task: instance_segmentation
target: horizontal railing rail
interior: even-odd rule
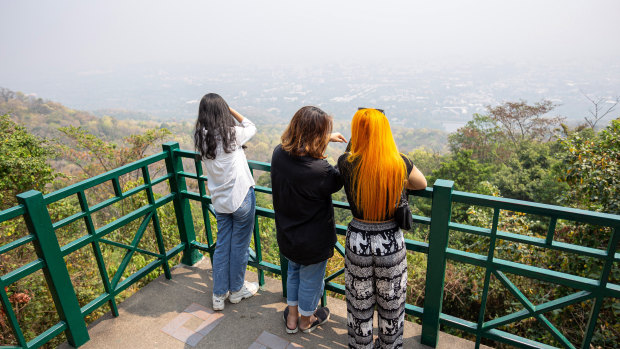
[[[0,276],[0,301],[17,342],[16,348],[38,348],[64,331],[70,344],[77,347],[89,340],[84,320],[86,316],[107,303],[114,316],[118,316],[117,295],[160,266],[166,277],[171,278],[169,260],[182,252],[182,263],[192,265],[202,257],[201,251],[212,257],[216,244],[213,228],[215,212],[206,188],[208,179],[203,172],[201,157],[194,152],[179,149],[178,143],[166,143],[162,152],[45,195],[34,191],[18,195],[19,205],[0,212],[0,223],[23,217],[28,229],[26,234],[0,247],[0,256],[32,243],[37,253],[36,259]],[[406,303],[405,312],[422,320],[422,343],[436,346],[440,323],[472,334],[476,336],[476,347],[485,338],[524,348],[546,347],[550,345],[509,333],[498,328],[532,317],[542,324],[562,347],[572,348],[576,347],[545,317],[545,313],[589,300],[593,304],[580,348],[588,348],[591,342],[604,299],[620,298],[620,285],[608,281],[615,262],[619,262],[620,216],[457,191],[453,191],[451,181],[438,180],[432,188],[408,192],[411,196],[431,202],[430,216],[413,215],[414,222],[430,228],[429,242],[405,239],[407,251],[427,254],[427,274],[423,307]],[[43,271],[59,317],[60,321],[29,341],[25,338],[7,293],[7,287],[39,271]],[[484,276],[480,311],[475,322],[441,312],[447,260],[484,268]],[[582,276],[499,258],[496,253],[498,241],[506,241],[598,260],[603,264],[597,277]],[[64,258],[72,253],[91,246],[105,291],[80,308]],[[556,240],[557,220],[607,227],[612,230],[606,248],[579,245]],[[283,291],[286,297],[286,259],[281,257],[279,265],[263,260],[261,244],[259,217],[274,219],[274,210],[263,207],[257,207],[249,264],[258,270],[260,284],[264,285],[264,272],[281,274]],[[513,275],[574,288],[574,293],[540,304],[533,304],[507,275]],[[492,275],[522,304],[524,309],[486,321],[486,307]],[[500,229],[500,215],[506,212],[535,215],[549,220],[545,236],[530,236]],[[476,206],[492,211],[492,222],[488,228],[451,221],[453,204]],[[147,199],[145,204],[95,228],[93,215],[133,197],[144,192]],[[163,240],[158,209],[167,204],[173,204],[180,242],[166,250]],[[450,235],[456,232],[489,239],[486,253],[466,251],[449,247]],[[79,211],[54,222],[50,218],[49,206],[70,198],[78,199]],[[101,243],[126,250],[121,263],[114,275],[108,275],[108,268],[102,254]],[[60,246],[56,234],[60,230],[82,220],[86,228],[86,233]],[[86,191],[106,183],[111,185],[114,196],[95,204],[89,204]],[[200,202],[206,242],[200,242],[196,236],[190,201]],[[325,291],[345,294],[344,286],[336,280],[345,273],[342,268],[325,276]],[[125,270],[136,252],[155,259],[139,270],[125,276]],[[106,236],[130,224],[135,224],[138,230],[124,242],[113,241]],[[153,227],[157,243],[156,251],[146,250],[138,246],[149,224]],[[130,188],[122,188],[120,177],[140,171],[141,182]],[[166,174],[152,180],[149,166],[165,161]],[[248,161],[251,171],[271,172],[270,163]],[[152,187],[168,181],[170,194],[155,195]],[[198,193],[187,188],[186,179],[196,180]],[[257,185],[255,191],[271,195],[271,188]],[[349,210],[346,202],[332,201],[335,208]],[[347,226],[336,225],[337,234],[346,235]],[[344,256],[344,247],[338,242],[334,248],[339,255]],[[184,168],[183,159],[188,159],[193,169]]]

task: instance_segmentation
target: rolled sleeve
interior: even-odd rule
[[[241,123],[241,126],[236,126],[236,136],[237,144],[242,145],[248,141],[256,134],[257,130],[255,124],[245,117]]]

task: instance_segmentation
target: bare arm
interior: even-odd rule
[[[229,108],[230,111],[232,116],[240,123],[245,119],[241,114],[234,109],[233,108]]]
[[[423,174],[414,166],[408,178],[408,180],[406,186],[408,189],[415,190],[425,189],[427,186],[427,182]]]

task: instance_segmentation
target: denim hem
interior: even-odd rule
[[[287,300],[287,305],[294,306],[298,306],[298,303],[300,302],[296,301],[291,301]]]
[[[303,310],[302,309],[298,307],[298,311],[300,314],[300,315],[308,317],[314,314],[314,313],[316,309],[311,311],[307,311]]]

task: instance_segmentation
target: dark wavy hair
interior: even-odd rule
[[[289,153],[295,156],[308,156],[321,159],[325,159],[324,153],[328,145],[332,128],[332,117],[319,108],[312,106],[305,106],[298,110],[285,130],[281,137],[282,148]]]
[[[233,152],[236,146],[235,137],[235,122],[230,112],[229,106],[223,98],[217,94],[213,93],[208,93],[202,97],[199,107],[198,116],[195,126],[194,135],[194,146],[201,155],[203,159],[215,159],[217,155],[217,148],[218,142],[221,142],[224,152],[229,153]]]

